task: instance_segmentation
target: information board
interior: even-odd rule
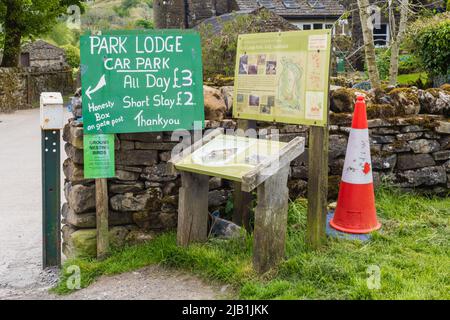
[[[194,126],[194,121],[200,121],[204,127],[203,81],[200,35],[192,31],[170,30],[134,30],[132,31],[111,31],[102,35],[83,35],[80,40],[81,60],[81,71],[84,129],[86,134],[165,131],[180,129],[191,130]]]
[[[238,42],[235,75],[235,86],[233,115],[235,118],[308,125],[325,126],[327,122],[329,82],[329,72],[331,45],[331,30],[314,30],[312,31],[296,31],[239,35]]]
[[[221,134],[203,146],[181,160],[175,163],[176,169],[219,177],[235,181],[241,181],[242,177],[263,162],[272,159],[278,159],[279,151],[288,144],[284,142]]]
[[[94,135],[84,135],[84,175],[85,179],[110,178],[115,177],[114,139],[114,134],[98,134]]]

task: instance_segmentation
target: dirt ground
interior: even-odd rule
[[[227,290],[204,283],[197,278],[187,274],[168,270],[155,266],[113,277],[103,277],[90,287],[64,297],[56,296],[48,293],[48,289],[56,284],[58,276],[57,270],[42,270],[42,261],[41,164],[41,133],[39,125],[39,109],[31,109],[8,114],[0,114],[0,280],[0,300],[5,299],[216,299]],[[65,157],[63,143],[61,149],[62,163]]]
[[[0,299],[11,300],[9,299],[34,300],[180,300],[184,299],[195,300],[209,300],[229,298],[231,294],[229,286],[222,286],[207,284],[196,277],[183,272],[168,270],[158,266],[150,266],[145,268],[132,272],[111,276],[104,276],[87,288],[76,291],[70,295],[60,296],[48,292],[49,284],[41,283],[41,286],[37,286],[23,289],[0,289]]]

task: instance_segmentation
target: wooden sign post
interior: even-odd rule
[[[96,201],[96,218],[97,240],[97,258],[101,260],[107,257],[109,253],[109,211],[107,183],[107,178],[111,178],[115,177],[115,151],[114,146],[115,142],[115,138],[113,134],[91,134],[84,136],[83,143],[84,167],[84,177],[87,179],[95,179]]]
[[[109,254],[110,250],[109,241],[109,211],[107,183],[107,179],[103,178],[99,179],[95,179],[96,189],[96,217],[97,239],[97,258],[101,260],[105,259]]]
[[[244,226],[245,229],[249,232],[251,232],[250,219],[251,208],[252,202],[252,194],[241,190],[241,182],[234,182],[233,205],[233,222],[240,226]],[[248,120],[238,119],[237,124],[238,134],[245,134],[246,130],[251,129],[256,130],[256,120]]]
[[[308,201],[307,224],[307,238],[309,243],[312,248],[317,248],[324,244],[326,237],[325,233],[326,229],[327,202],[328,186],[328,126],[324,127],[317,127],[311,126],[309,134],[308,165]]]

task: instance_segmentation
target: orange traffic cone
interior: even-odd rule
[[[330,223],[332,227],[340,231],[359,234],[366,233],[379,229],[381,225],[377,220],[376,214],[370,150],[370,146],[366,110],[366,105],[363,96],[358,96],[355,105],[351,131],[349,137],[346,154],[342,177],[335,213]]]

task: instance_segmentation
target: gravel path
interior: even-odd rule
[[[39,109],[19,111],[11,114],[0,114],[0,222],[0,299],[5,291],[28,289],[42,286],[41,262],[42,242],[41,219],[41,151],[40,143],[41,135],[39,124]]]

